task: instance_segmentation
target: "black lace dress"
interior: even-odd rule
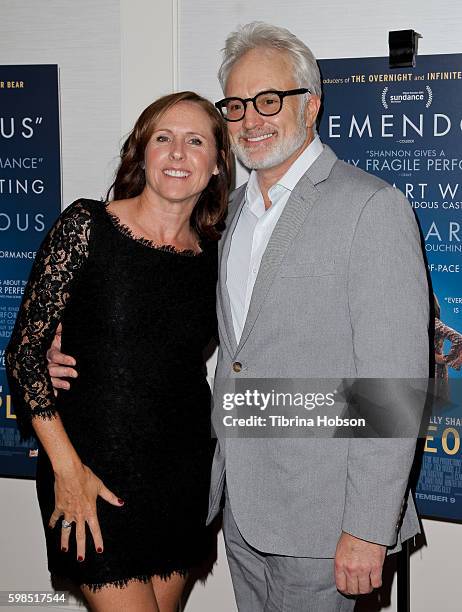
[[[37,255],[18,319],[7,352],[7,367],[14,404],[23,432],[31,431],[31,418],[54,418],[57,412],[79,456],[125,504],[121,507],[112,506],[98,497],[97,510],[104,542],[104,553],[97,554],[87,525],[86,560],[78,563],[73,525],[68,553],[60,552],[60,521],[52,531],[47,525],[54,508],[54,477],[46,452],[38,451],[37,490],[45,530],[50,573],[96,588],[109,583],[122,586],[132,579],[147,581],[154,575],[167,577],[174,573],[184,574],[208,556],[211,539],[205,524],[213,444],[210,434],[210,391],[206,380],[202,352],[216,331],[215,290],[217,271],[217,243],[201,243],[201,254],[155,246],[146,240],[134,238],[100,202],[80,199],[63,212]],[[55,399],[47,372],[45,355],[59,321],[63,323],[62,350],[76,358],[79,377]]]

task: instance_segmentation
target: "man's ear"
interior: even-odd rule
[[[316,123],[317,116],[319,112],[321,103],[320,97],[314,94],[310,94],[308,98],[305,108],[304,112],[305,118],[305,123],[307,127],[312,128]]]

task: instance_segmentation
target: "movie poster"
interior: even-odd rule
[[[403,191],[418,217],[432,283],[435,312],[435,334],[434,343],[436,388],[439,399],[434,405],[430,420],[416,496],[417,504],[421,515],[448,520],[462,520],[462,452],[460,439],[462,431],[461,387],[462,381],[462,107],[462,54],[418,56],[416,68],[389,69],[388,58],[358,58],[321,61],[324,95],[324,106],[320,129],[321,140],[332,147],[340,158],[387,181]],[[406,346],[395,348],[405,352]]]
[[[11,334],[37,248],[43,240],[47,231],[60,213],[61,207],[60,141],[59,122],[58,69],[56,65],[13,65],[0,67],[0,475],[31,478],[35,476],[36,452],[31,443],[21,442],[16,426],[16,418],[9,393],[5,370],[5,350]]]

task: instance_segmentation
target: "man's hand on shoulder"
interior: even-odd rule
[[[76,365],[75,359],[72,357],[61,352],[61,340],[62,326],[59,324],[51,346],[47,352],[48,370],[54,390],[56,396],[58,389],[66,390],[70,389],[70,384],[65,378],[76,378],[78,375],[77,371],[72,367]]]
[[[367,594],[382,585],[382,569],[386,553],[386,546],[366,541],[344,532],[342,532],[337,545],[335,560],[335,576],[337,589],[344,594],[351,595]]]

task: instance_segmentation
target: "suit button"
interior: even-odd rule
[[[238,373],[241,372],[242,368],[242,364],[239,362],[234,362],[232,366],[234,372]]]

